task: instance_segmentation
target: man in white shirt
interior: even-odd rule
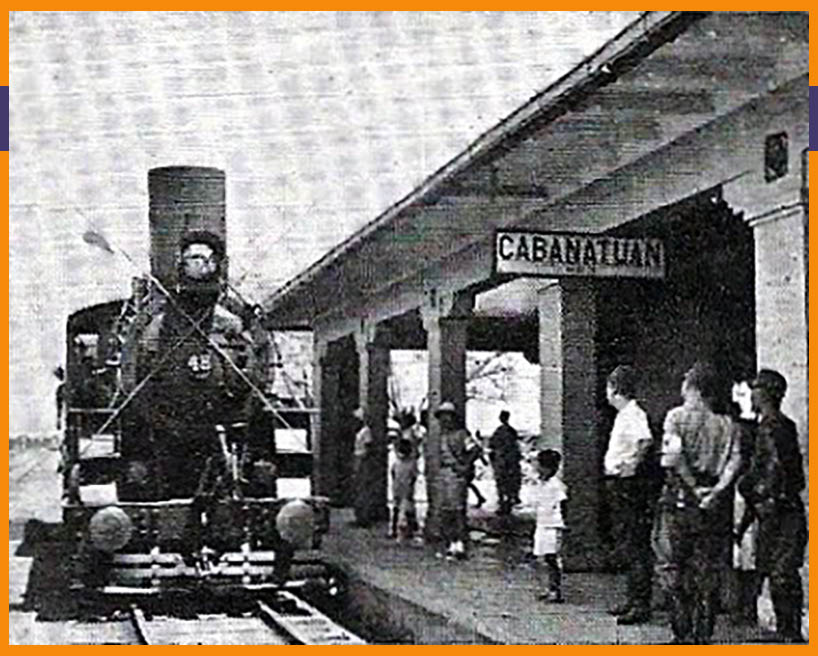
[[[635,401],[637,378],[636,369],[627,365],[620,365],[608,376],[606,391],[607,400],[617,411],[604,461],[606,486],[612,506],[616,549],[628,554],[627,575],[627,598],[624,604],[611,610],[619,624],[640,624],[650,619],[650,608],[653,560],[650,538],[652,515],[649,490],[650,482],[642,474],[642,467],[653,441],[646,413]]]

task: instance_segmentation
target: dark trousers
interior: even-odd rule
[[[519,501],[519,497],[521,485],[521,475],[519,462],[507,462],[495,460],[492,464],[493,467],[498,497],[498,509],[501,514],[510,514],[512,507]]]
[[[757,570],[743,570],[733,569],[730,576],[729,583],[731,621],[735,624],[753,626],[757,625],[757,598],[760,591],[759,578]]]
[[[807,540],[807,529],[805,513],[800,501],[784,507],[777,507],[775,512],[761,518],[759,525],[758,564],[760,578],[769,577],[771,598],[776,618],[776,628],[778,633],[787,638],[799,638],[801,634],[801,617],[803,602],[803,592],[799,569],[803,564],[804,556]]]
[[[612,534],[617,550],[625,556],[627,579],[627,605],[637,611],[649,612],[652,592],[653,552],[651,545],[651,535],[653,516],[651,498],[647,481],[639,477],[627,477],[623,478],[611,477],[605,482],[612,511]]]
[[[677,642],[691,644],[707,644],[711,640],[717,610],[719,591],[722,580],[724,541],[730,526],[729,519],[723,508],[715,508],[710,511],[703,511],[695,507],[662,507],[657,524],[657,531],[666,550],[660,572],[661,582],[669,597],[671,614],[671,626]]]
[[[441,510],[441,530],[443,538],[447,544],[460,541],[465,542],[467,538],[465,510],[445,508]]]

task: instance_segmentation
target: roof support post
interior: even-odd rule
[[[337,493],[336,469],[334,465],[338,456],[339,444],[331,429],[339,425],[340,411],[338,391],[339,381],[339,364],[327,342],[319,339],[316,333],[313,349],[313,395],[319,412],[312,426],[313,432],[312,436],[313,464],[311,483],[313,494],[332,497]]]
[[[598,565],[600,546],[597,528],[599,505],[598,483],[601,473],[599,469],[599,442],[596,423],[597,404],[596,400],[597,374],[595,336],[596,330],[596,298],[592,279],[565,278],[543,287],[538,296],[539,328],[539,355],[541,371],[541,433],[538,447],[557,449],[563,456],[563,477],[569,489],[571,530],[566,536],[566,559],[571,568],[588,569]]]
[[[461,419],[465,424],[466,380],[466,341],[469,318],[474,305],[474,294],[470,292],[447,291],[430,286],[426,291],[421,311],[425,330],[427,334],[429,422],[428,433],[424,450],[428,505],[425,527],[426,539],[437,540],[440,535],[440,522],[437,483],[440,466],[440,428],[435,414],[442,401],[451,401],[455,406]]]
[[[802,452],[808,456],[808,255],[809,251],[808,204],[808,152],[803,131],[794,127],[793,122],[799,119],[806,121],[806,116],[798,115],[768,128],[785,131],[799,138],[792,138],[791,149],[799,155],[790,154],[790,170],[779,179],[765,180],[761,166],[750,175],[723,185],[723,197],[733,210],[742,212],[747,223],[753,230],[755,258],[756,354],[759,367],[769,367],[779,370],[788,380],[788,392],[782,408],[797,423]],[[757,149],[761,161],[763,143],[759,136]]]
[[[808,482],[809,456],[809,386],[808,374],[809,352],[808,325],[809,261],[808,153],[806,147],[801,151],[800,174],[793,172],[775,181],[762,182],[760,173],[754,183],[744,180],[724,186],[724,197],[733,209],[743,211],[745,220],[753,228],[755,259],[755,301],[756,357],[759,368],[772,368],[784,375],[788,383],[788,389],[781,408],[796,422]],[[802,579],[808,584],[808,567],[801,571]],[[802,495],[809,511],[809,489]]]
[[[808,319],[808,206],[804,203],[783,203],[779,209],[750,219],[749,224],[753,229],[755,245],[755,283],[756,353],[759,368],[773,368],[783,374],[788,382],[788,390],[781,408],[797,423],[800,443],[806,468],[808,462],[809,436],[808,426],[809,404],[808,365],[809,360]]]
[[[370,470],[367,475],[371,485],[366,492],[369,505],[368,517],[372,520],[388,519],[387,490],[388,469],[387,464],[387,447],[386,434],[389,406],[387,385],[390,365],[390,348],[382,330],[373,321],[361,320],[360,328],[354,334],[359,363],[359,404],[365,411],[373,438],[372,451],[369,457]]]

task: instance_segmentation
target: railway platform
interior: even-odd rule
[[[564,582],[565,605],[547,605],[535,600],[537,588],[536,574],[525,554],[528,548],[526,509],[514,512],[518,522],[511,536],[504,538],[491,528],[494,507],[492,499],[483,509],[470,508],[469,526],[474,527],[472,556],[468,561],[452,563],[435,558],[435,551],[424,544],[397,544],[386,536],[386,523],[364,529],[351,527],[352,511],[345,509],[334,509],[329,533],[325,538],[321,557],[345,574],[349,590],[339,603],[347,617],[342,624],[373,643],[443,644],[659,644],[668,642],[671,636],[666,613],[656,611],[650,624],[619,627],[606,610],[620,601],[624,591],[624,576],[567,572]],[[127,643],[132,640],[125,622],[82,624],[42,621],[26,602],[26,593],[34,577],[47,587],[53,572],[35,568],[33,554],[22,548],[26,525],[32,518],[51,526],[60,520],[56,450],[24,450],[10,454],[9,547],[10,551],[9,644]],[[716,643],[743,643],[759,641],[759,633],[733,627],[720,615],[715,634]],[[235,644],[246,641],[236,626]],[[483,490],[489,496],[490,486]]]
[[[535,600],[538,592],[537,574],[526,553],[527,541],[517,529],[512,536],[502,537],[483,531],[491,513],[470,508],[469,526],[473,528],[471,558],[453,563],[436,557],[435,550],[421,543],[400,544],[388,537],[386,523],[367,528],[353,528],[351,510],[336,508],[324,546],[324,557],[345,573],[349,587],[347,605],[354,622],[376,628],[379,635],[389,635],[398,643],[426,644],[668,644],[672,637],[666,612],[656,611],[648,624],[620,627],[607,611],[624,599],[624,575],[566,572],[563,583],[565,604],[549,604]],[[758,630],[732,626],[725,615],[719,616],[713,642],[728,644],[747,644],[763,639]]]

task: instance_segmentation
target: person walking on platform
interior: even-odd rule
[[[739,429],[729,416],[716,414],[712,408],[718,393],[717,373],[708,365],[697,362],[684,376],[681,391],[684,405],[671,409],[665,418],[663,430],[663,463],[666,467],[665,485],[660,496],[658,530],[668,551],[664,556],[660,578],[670,600],[671,624],[675,644],[708,644],[712,637],[724,562],[724,544],[732,532],[730,493],[741,464],[740,449],[741,438]]]
[[[561,549],[563,533],[565,526],[563,516],[563,505],[567,498],[567,488],[558,475],[561,457],[558,451],[547,449],[537,453],[537,464],[539,472],[539,480],[534,491],[536,514],[536,526],[534,536],[533,554],[537,560],[537,567],[540,572],[543,562],[548,569],[548,581],[547,592],[541,592],[537,595],[538,600],[554,603],[563,603]]]
[[[440,471],[438,477],[441,526],[444,540],[447,544],[446,558],[450,560],[462,560],[466,558],[465,546],[467,529],[466,522],[468,483],[469,472],[472,464],[468,449],[468,436],[466,430],[462,428],[454,404],[445,400],[440,405],[435,415],[440,424]]]
[[[392,513],[390,525],[390,536],[395,538],[400,542],[413,537],[418,528],[417,523],[414,492],[418,474],[417,461],[415,457],[413,444],[409,439],[400,438],[396,447],[396,458],[391,467],[390,475],[392,479]]]
[[[627,597],[625,603],[611,610],[611,614],[618,616],[617,622],[624,625],[644,623],[650,618],[653,555],[651,548],[652,513],[650,489],[650,481],[640,474],[642,465],[646,459],[653,440],[646,414],[636,401],[637,371],[630,365],[619,365],[608,376],[606,390],[607,400],[617,411],[604,461],[606,487],[612,506],[616,545],[627,557]]]
[[[498,498],[498,514],[507,515],[511,513],[511,509],[519,500],[521,480],[519,436],[516,430],[509,424],[510,414],[506,409],[499,414],[500,424],[489,440],[490,456],[496,482]]]
[[[803,564],[808,535],[805,509],[800,495],[805,487],[804,469],[795,424],[780,410],[787,388],[787,381],[779,372],[763,368],[752,383],[752,404],[760,417],[753,460],[749,471],[739,483],[739,489],[759,520],[757,566],[761,579],[769,577],[771,598],[776,619],[777,638],[786,643],[802,642],[801,623],[803,592],[799,569]]]
[[[354,493],[353,505],[355,514],[355,525],[361,527],[367,527],[371,524],[372,518],[371,504],[372,492],[370,481],[372,469],[372,457],[374,442],[371,430],[367,422],[363,408],[357,407],[352,416],[357,420],[358,428],[355,437],[353,450],[354,460],[354,473],[353,477]]]

